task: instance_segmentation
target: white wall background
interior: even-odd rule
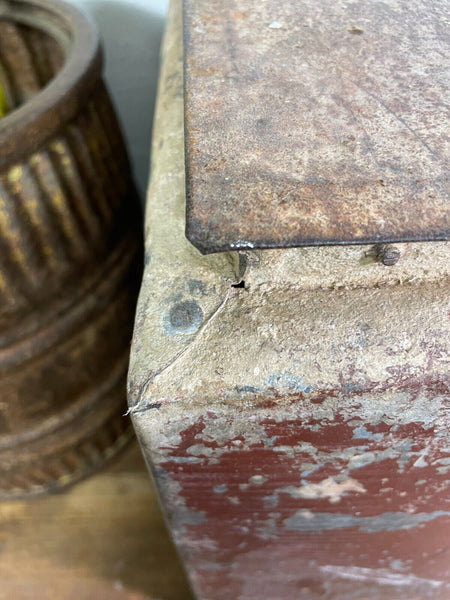
[[[106,80],[120,119],[127,142],[136,182],[142,199],[144,199],[148,180],[150,138],[159,63],[159,47],[164,28],[168,0],[69,0],[89,14],[98,27],[103,41]]]

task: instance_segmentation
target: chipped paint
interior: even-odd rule
[[[329,477],[319,482],[306,484],[299,487],[291,486],[278,490],[289,494],[294,498],[328,498],[331,503],[336,503],[340,501],[342,496],[350,492],[359,493],[364,493],[367,491],[362,484],[355,480],[350,478],[340,481],[335,477]]]
[[[250,477],[249,482],[255,485],[260,485],[264,484],[267,480],[266,478],[261,475],[254,475]]]
[[[290,418],[297,410],[304,411],[305,404],[286,405],[286,399],[279,399],[278,410],[263,407],[255,414],[245,405],[231,415],[225,407],[221,410],[204,408],[181,417],[169,412],[163,420],[153,421],[152,430],[141,428],[158,452],[152,454],[153,460],[166,475],[159,482],[178,542],[196,583],[206,597],[213,597],[216,589],[227,590],[227,597],[258,598],[256,591],[249,595],[244,582],[247,577],[257,577],[263,549],[283,564],[281,547],[298,556],[296,565],[281,567],[287,582],[298,570],[298,560],[303,571],[312,573],[320,589],[325,585],[321,565],[333,559],[342,561],[342,568],[372,569],[375,559],[386,572],[398,561],[407,566],[403,578],[405,591],[421,590],[418,579],[441,580],[450,586],[450,575],[444,552],[438,566],[423,560],[423,551],[433,555],[445,548],[442,534],[450,525],[447,495],[450,483],[446,475],[439,472],[440,443],[425,424],[388,425],[389,418],[368,420],[365,428],[375,433],[383,431],[383,438],[355,439],[353,422],[359,417],[356,403],[350,425],[336,412],[332,420],[320,418],[321,402],[316,416]],[[188,506],[194,515],[202,515],[202,523],[187,526],[183,508],[177,509],[179,499]],[[443,406],[433,422],[437,431],[448,422],[449,412]],[[366,600],[367,577],[358,581],[359,598]],[[173,479],[181,485],[177,494],[167,491],[164,483]],[[422,543],[409,544],[403,536],[417,531]],[[287,598],[297,600],[298,587],[291,591],[287,583],[282,585]],[[214,545],[215,568],[211,571],[211,550],[199,551],[208,542]],[[426,467],[416,467],[415,463],[426,450],[429,462]],[[305,563],[311,552],[318,562],[314,568]],[[300,487],[297,479],[308,463],[308,470]],[[421,483],[419,493],[410,494],[411,486],[416,482]],[[181,463],[194,452],[198,462]],[[368,455],[370,460],[360,460],[355,471],[355,458]],[[427,394],[431,404],[439,386]],[[239,578],[232,566],[240,564]],[[299,492],[303,486],[310,490],[312,494]],[[163,443],[158,437],[163,433],[168,436]],[[396,409],[393,403],[389,408],[391,416]]]
[[[353,567],[344,567],[329,565],[325,565],[319,568],[323,573],[332,578],[336,577],[349,580],[356,581],[372,582],[378,585],[387,586],[395,586],[423,588],[433,588],[431,589],[441,588],[450,591],[450,584],[444,581],[416,577],[413,575],[403,575],[391,572],[386,569],[372,569]]]
[[[442,517],[450,517],[450,511],[436,511],[429,513],[422,513],[412,514],[399,512],[393,513],[385,513],[374,516],[358,517],[353,515],[341,513],[313,513],[311,518],[309,511],[304,519],[303,510],[300,510],[284,522],[287,529],[302,532],[320,532],[320,531],[350,528],[356,528],[364,532],[370,533],[386,531],[408,530],[417,527],[423,523]]]
[[[374,433],[370,431],[364,426],[359,426],[354,429],[353,437],[356,439],[368,439],[381,440],[383,437],[383,433]]]
[[[314,389],[314,386],[312,385],[305,384],[302,377],[288,372],[277,374],[270,374],[266,381],[266,386],[274,388],[278,390],[280,389],[290,389],[296,392],[299,392],[307,394],[311,393]]]

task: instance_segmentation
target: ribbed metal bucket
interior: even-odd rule
[[[125,382],[132,324],[141,266],[141,231],[139,205],[119,127],[101,77],[101,54],[97,34],[88,20],[77,9],[56,0],[5,0],[0,3],[0,77],[13,110],[0,121],[0,499],[57,489],[91,472],[124,444],[132,433],[125,412]]]

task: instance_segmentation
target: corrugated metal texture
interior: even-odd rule
[[[450,18],[449,3],[418,0],[404,3],[296,0],[284,1],[184,0],[185,71],[185,110],[187,173],[187,237],[204,253],[233,249],[282,247],[330,244],[449,239],[450,230],[448,121],[450,116],[449,93],[450,44],[448,22]]]
[[[88,21],[69,5],[43,0],[0,2],[0,74],[12,111],[0,121],[0,397],[0,499],[55,490],[87,474],[118,450],[132,435],[130,422],[125,418],[125,383],[135,303],[141,275],[141,228],[139,204],[119,126],[99,71],[101,63],[99,43]]]
[[[24,311],[28,312],[65,285],[71,286],[75,275],[99,268],[100,264],[92,262],[94,257],[101,263],[124,233],[117,222],[125,227],[137,219],[138,210],[134,203],[136,198],[122,141],[118,132],[114,114],[104,87],[100,84],[93,97],[75,119],[36,153],[0,172],[0,227],[2,251],[0,257],[0,295],[2,302],[0,313],[0,325],[12,327],[10,308],[21,321]],[[41,285],[44,277],[46,285]]]
[[[8,90],[11,107],[17,107],[33,97],[39,92],[41,88],[48,84],[61,68],[64,61],[64,54],[62,49],[54,39],[40,30],[24,25],[17,24],[7,20],[0,20],[0,72],[2,79],[2,83]]]

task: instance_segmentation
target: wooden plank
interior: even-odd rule
[[[177,556],[165,527],[155,492],[136,443],[134,443],[120,458],[101,472],[64,493],[32,500],[0,504],[0,600],[118,600],[192,600],[191,596]]]

